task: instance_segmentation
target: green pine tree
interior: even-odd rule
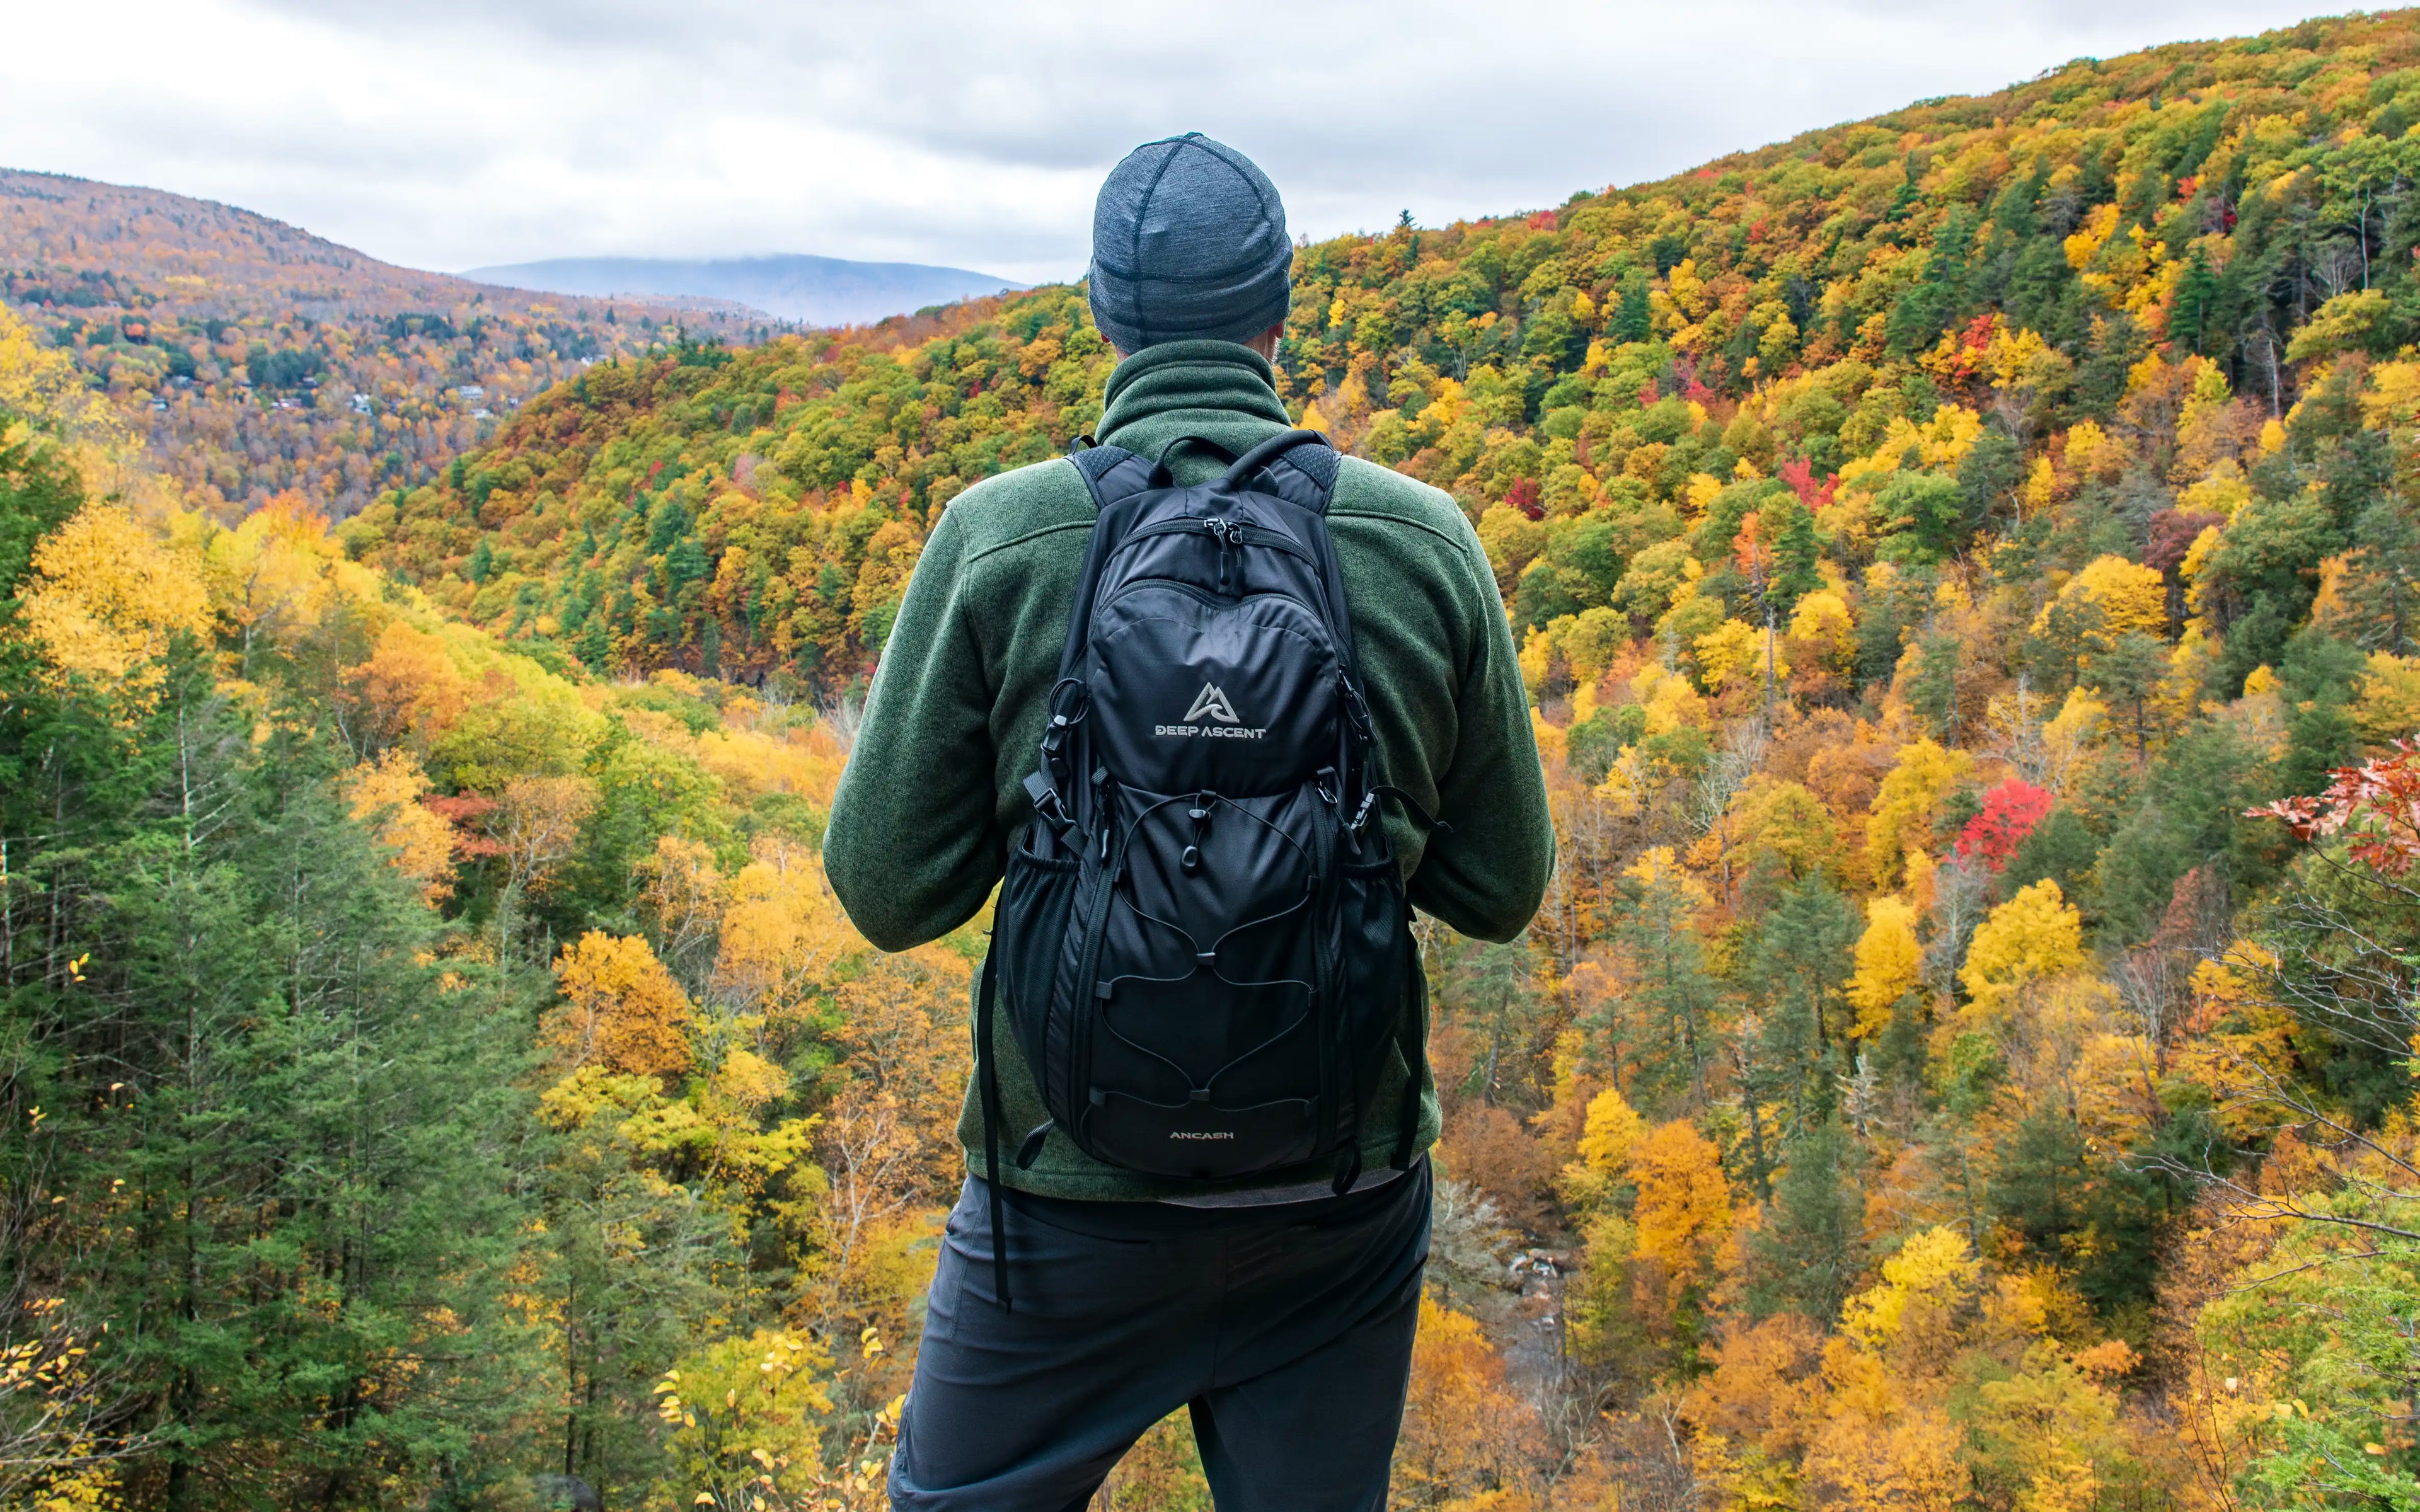
[[[1856,1183],[1862,1149],[1837,1119],[1813,1129],[1791,1144],[1761,1225],[1752,1236],[1748,1304],[1760,1317],[1786,1309],[1797,1311],[1821,1327],[1829,1327],[1858,1279],[1866,1262],[1864,1197]]]

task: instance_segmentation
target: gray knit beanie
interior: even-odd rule
[[[1201,338],[1245,342],[1283,319],[1290,306],[1292,253],[1281,201],[1271,180],[1246,156],[1196,131],[1139,147],[1119,163],[1105,181],[1096,203],[1088,299],[1097,328],[1115,347],[1130,353],[1160,342]]]

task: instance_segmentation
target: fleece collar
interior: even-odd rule
[[[1156,345],[1123,360],[1109,378],[1096,437],[1101,442],[1155,457],[1178,436],[1199,436],[1238,454],[1291,424],[1274,385],[1275,373],[1268,362],[1243,345],[1217,340],[1187,340]],[[1179,456],[1195,459],[1190,467],[1178,467],[1179,476],[1215,459],[1205,452],[1190,448]]]

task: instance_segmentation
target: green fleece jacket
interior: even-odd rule
[[[942,935],[979,913],[1002,875],[1009,846],[1032,813],[1026,791],[1095,510],[1077,468],[1061,458],[984,480],[950,502],[926,542],[882,655],[824,840],[827,874],[852,920],[879,948],[898,950]],[[1395,815],[1388,823],[1414,905],[1471,936],[1509,940],[1535,912],[1553,869],[1554,841],[1525,691],[1494,576],[1471,527],[1449,495],[1380,467],[1346,457],[1333,489],[1328,515],[1384,774],[1452,827],[1429,837]],[[1289,425],[1268,363],[1238,344],[1191,340],[1152,347],[1122,362],[1109,379],[1099,440],[1150,456],[1179,436],[1202,436],[1238,454]],[[1053,1136],[1030,1170],[1002,1165],[1003,1181],[1055,1198],[1142,1200],[1203,1191],[1103,1165]],[[1398,1051],[1360,1133],[1363,1160],[1373,1168],[1391,1156],[1405,1077],[1422,1078],[1421,1148],[1435,1141],[1440,1120],[1426,1067],[1405,1068]],[[1048,1117],[1003,1015],[994,1037],[1010,1142]],[[958,1130],[972,1169],[982,1169],[980,1103],[970,1088]],[[1202,482],[1222,465],[1202,448],[1186,448],[1171,462],[1181,483]],[[1320,1180],[1326,1165],[1234,1184],[1244,1190]]]

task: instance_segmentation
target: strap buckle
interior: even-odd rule
[[[1036,815],[1050,824],[1063,837],[1074,821],[1065,811],[1057,790],[1042,771],[1028,774],[1023,784]]]

